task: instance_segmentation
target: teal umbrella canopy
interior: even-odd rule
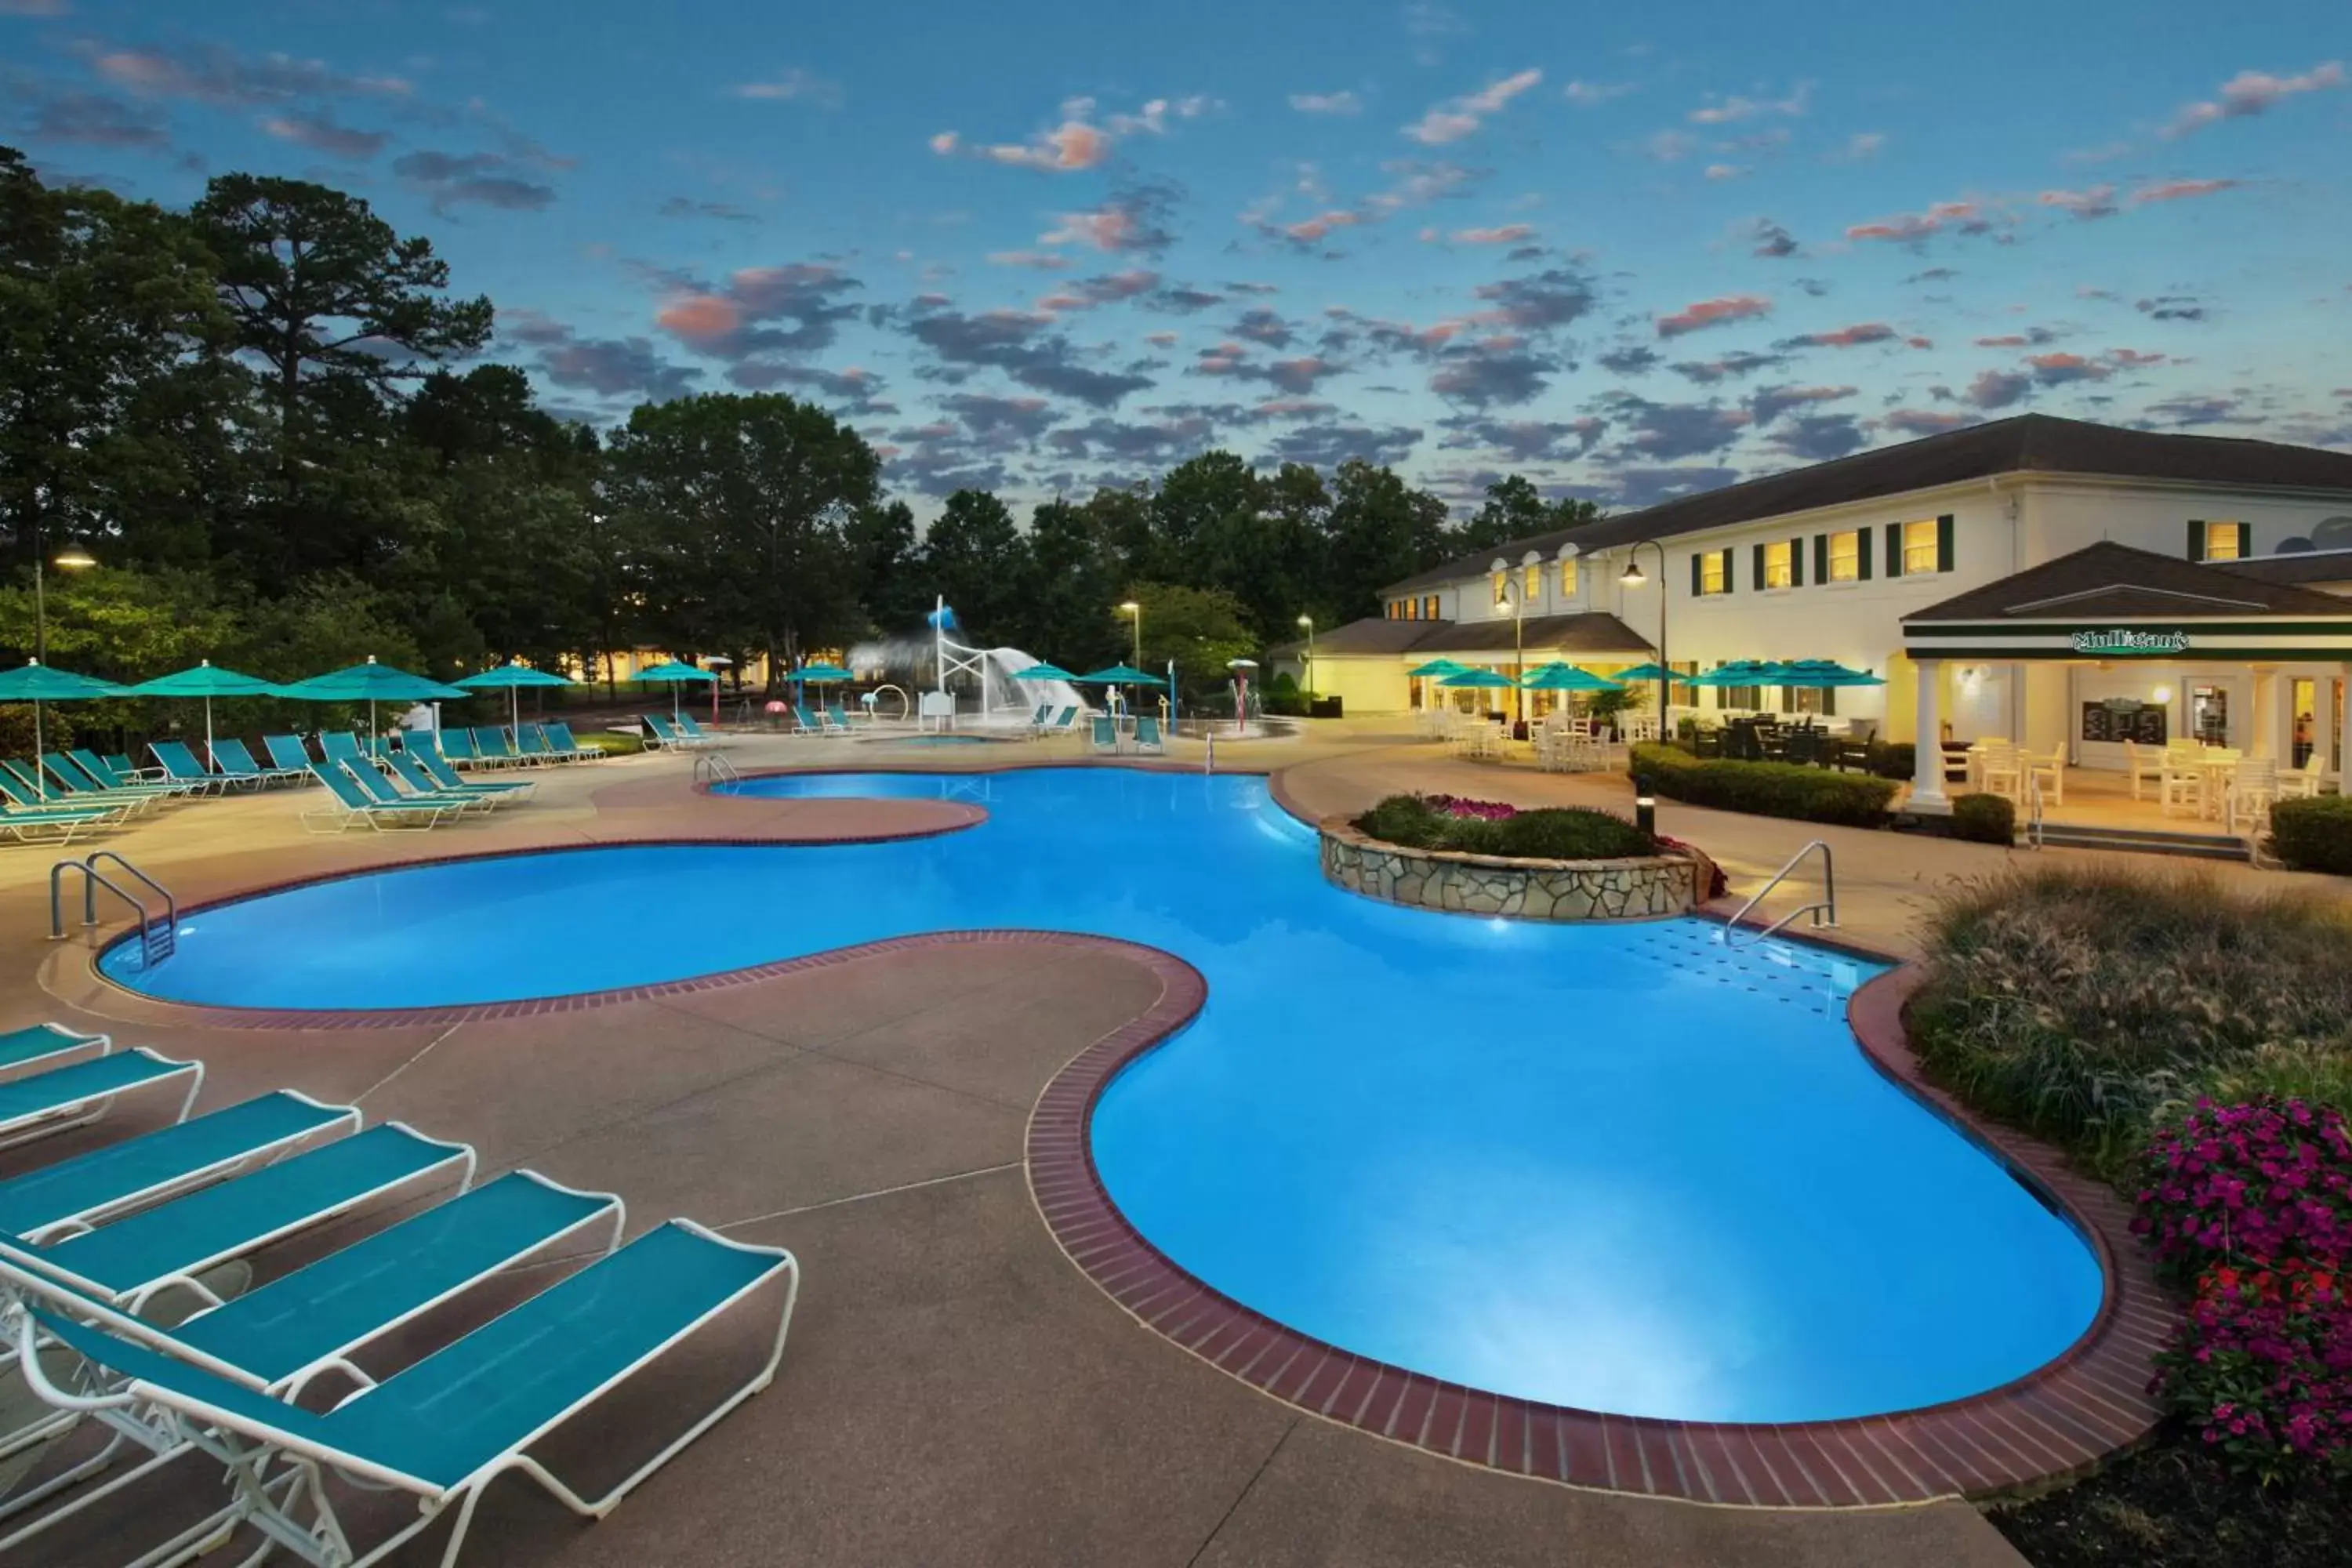
[[[1617,672],[1612,679],[1618,683],[1654,681],[1664,679],[1679,681],[1683,679],[1655,662],[1647,662]]]
[[[129,695],[131,689],[117,683],[65,671],[28,659],[25,665],[0,674],[0,701],[44,701],[75,700]]]
[[[459,699],[468,694],[465,690],[380,663],[372,657],[365,662],[283,686],[278,694],[315,701],[415,701]]]
[[[1784,684],[1780,664],[1753,660],[1740,660],[1726,664],[1706,673],[1690,678],[1685,683],[1694,686],[1718,687]]]
[[[833,664],[819,664],[803,667],[794,672],[794,679],[821,684],[832,684],[846,682],[854,679],[851,671]]]
[[[1119,664],[1075,678],[1077,681],[1095,684],[1161,686],[1165,684],[1163,679],[1125,664]]]
[[[133,695],[162,698],[199,699],[279,695],[284,689],[273,682],[214,665],[207,659],[194,667],[138,683],[127,689]]]
[[[1078,680],[1078,677],[1049,662],[1042,662],[1028,668],[1013,673],[1012,679],[1024,681],[1042,681],[1055,680],[1072,682]]]
[[[718,679],[712,671],[673,660],[639,670],[632,679],[638,681],[676,683],[682,682],[712,682]]]
[[[1444,677],[1438,683],[1444,687],[1496,689],[1507,689],[1515,685],[1511,678],[1493,669],[1472,668]]]
[[[1561,662],[1553,662],[1529,673],[1520,683],[1524,689],[1538,690],[1622,690],[1622,686],[1617,681],[1601,677],[1577,667]]]
[[[455,683],[457,687],[476,691],[499,689],[564,687],[574,683],[562,676],[510,662],[461,679]]]
[[[1423,679],[1440,677],[1459,673],[1466,668],[1448,658],[1440,658],[1429,661],[1408,671],[1409,677]]]
[[[1885,679],[1866,671],[1853,669],[1829,660],[1808,659],[1793,661],[1779,667],[1780,682],[1785,685],[1812,688],[1884,686]]]

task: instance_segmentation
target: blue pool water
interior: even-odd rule
[[[1535,925],[1402,910],[1332,889],[1318,876],[1312,836],[1272,805],[1257,779],[1070,768],[972,777],[880,773],[753,779],[736,787],[757,795],[947,796],[984,802],[991,816],[974,830],[901,844],[808,847],[610,847],[365,874],[200,912],[183,926],[178,954],[143,975],[122,947],[103,961],[124,984],[180,1001],[261,1007],[376,1007],[491,1001],[671,980],[885,937],[956,927],[1039,927],[1103,933],[1167,948],[1204,973],[1210,1001],[1195,1026],[1130,1067],[1105,1090],[1092,1126],[1102,1179],[1131,1222],[1181,1266],[1249,1307],[1355,1352],[1488,1390],[1630,1415],[1773,1423],[1895,1411],[1985,1391],[2054,1358],[2090,1323],[2101,1286],[2085,1244],[1992,1162],[1868,1068],[1843,1021],[1843,1002],[1871,966],[1779,942],[1727,950],[1696,921],[1595,928]]]

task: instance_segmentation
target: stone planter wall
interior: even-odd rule
[[[1446,911],[1552,921],[1607,921],[1669,918],[1691,913],[1711,880],[1710,868],[1701,858],[1679,854],[1589,861],[1517,859],[1404,847],[1368,837],[1342,818],[1319,825],[1321,864],[1328,879],[1352,891],[1386,901]]]

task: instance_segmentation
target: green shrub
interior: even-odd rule
[[[1912,780],[1916,773],[1916,746],[1910,742],[1891,742],[1874,740],[1866,744],[1867,765],[1871,773],[1877,777],[1906,782]]]
[[[1886,779],[1850,775],[1801,764],[1695,758],[1676,747],[1644,743],[1633,749],[1632,770],[1636,789],[1687,804],[1752,814],[1856,826],[1883,826],[1896,785]]]
[[[2015,806],[2007,797],[1988,792],[1961,795],[1951,802],[1951,819],[1954,837],[1968,841],[2011,847],[2015,837]]]
[[[1401,847],[1514,858],[1573,860],[1622,858],[1657,853],[1656,840],[1625,819],[1605,812],[1578,808],[1548,808],[1518,812],[1501,806],[1479,806],[1480,815],[1458,815],[1423,796],[1403,795],[1388,797],[1356,818],[1354,826],[1369,837]]]
[[[2231,891],[2209,874],[2049,865],[2021,868],[1962,887],[1943,898],[1926,931],[1927,978],[1908,1013],[1910,1041],[1931,1073],[1972,1106],[2062,1143],[2109,1176],[2119,1173],[2145,1142],[2154,1123],[2206,1097],[2230,1101],[2269,1091],[2344,1108],[2352,1076],[2352,967],[2341,957],[2352,940],[2352,913],[2336,902],[2301,895],[2249,896]]]
[[[2291,868],[2352,876],[2352,797],[2338,795],[2278,801],[2273,807],[2269,850]]]

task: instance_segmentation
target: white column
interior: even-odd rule
[[[1915,711],[1915,775],[1907,809],[1930,816],[1948,814],[1951,805],[1945,792],[1944,756],[1941,747],[1941,700],[1945,660],[1938,658],[1916,659],[1917,684]]]
[[[2275,760],[2282,769],[2287,765],[2287,748],[2280,745],[2281,712],[2286,687],[2272,670],[2255,669],[2251,674],[2254,720],[2250,755]]]

